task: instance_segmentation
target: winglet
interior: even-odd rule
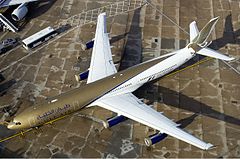
[[[205,149],[206,150],[210,150],[214,148],[215,148],[217,147],[209,143],[207,143]]]
[[[100,13],[98,16],[98,23],[101,23],[103,22],[103,27],[104,25],[103,30],[104,28],[104,33],[107,33],[107,29],[106,16],[106,12],[102,12],[104,13]],[[100,24],[100,25],[101,25],[102,24]]]

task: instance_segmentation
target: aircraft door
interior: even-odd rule
[[[74,101],[73,104],[74,110],[75,112],[78,108],[79,110],[79,102],[78,101]]]
[[[34,117],[29,117],[28,120],[30,126],[33,127],[36,125],[36,118]]]

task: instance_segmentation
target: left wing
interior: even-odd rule
[[[17,5],[30,2],[39,1],[37,0],[4,0],[6,1],[2,0],[2,4],[0,4],[0,8],[9,7],[10,6]],[[0,1],[1,3],[1,0]]]
[[[87,78],[87,83],[90,83],[98,80],[113,74],[117,72],[117,71],[113,62],[112,55],[110,47],[109,38],[108,38],[106,22],[106,13],[101,13],[98,17],[98,19],[96,31],[94,40],[94,44],[92,54],[90,66],[89,71],[88,80]]]
[[[114,112],[136,121],[160,131],[162,133],[164,133],[174,137],[191,144],[202,149],[206,150],[212,147],[213,145],[209,143],[205,143],[205,142],[195,137],[190,134],[179,128],[178,129],[178,124],[175,123],[160,113],[148,106],[136,97],[131,93],[110,97],[103,97],[92,103],[90,106],[94,106],[96,105],[112,111]]]

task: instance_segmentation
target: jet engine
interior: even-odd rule
[[[24,3],[22,4],[15,9],[12,13],[11,15],[13,20],[18,21],[22,20],[26,15],[28,11],[27,4],[28,3]]]
[[[94,44],[94,39],[92,39],[92,40],[87,42],[85,47],[85,51],[86,50],[93,48]]]
[[[77,80],[78,82],[86,79],[87,79],[89,74],[89,70],[87,70],[83,72],[78,75],[75,75],[76,82]]]
[[[127,117],[121,115],[119,116],[115,116],[107,119],[107,121],[104,121],[103,124],[104,127],[107,128],[111,127],[120,123],[128,119]]]
[[[149,136],[149,137],[144,139],[145,144],[148,146],[150,146],[156,144],[156,143],[161,141],[167,137],[167,134],[163,133],[160,133],[158,132],[154,134]]]

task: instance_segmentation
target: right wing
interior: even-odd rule
[[[103,97],[92,103],[90,106],[96,106],[96,105],[101,107],[112,111],[118,114],[118,115],[122,115],[128,118],[136,121],[160,131],[162,133],[164,133],[174,137],[191,144],[195,146],[205,150],[210,149],[213,145],[209,143],[206,143],[190,134],[179,128],[178,129],[178,124],[175,123],[171,120],[166,117],[161,113],[156,111],[144,103],[131,93],[127,93],[127,94],[118,95],[111,97]]]
[[[2,2],[1,4],[1,0],[0,1],[0,8],[9,7],[9,6],[18,5],[25,3],[37,1],[39,0],[4,0],[6,1],[2,0]]]

